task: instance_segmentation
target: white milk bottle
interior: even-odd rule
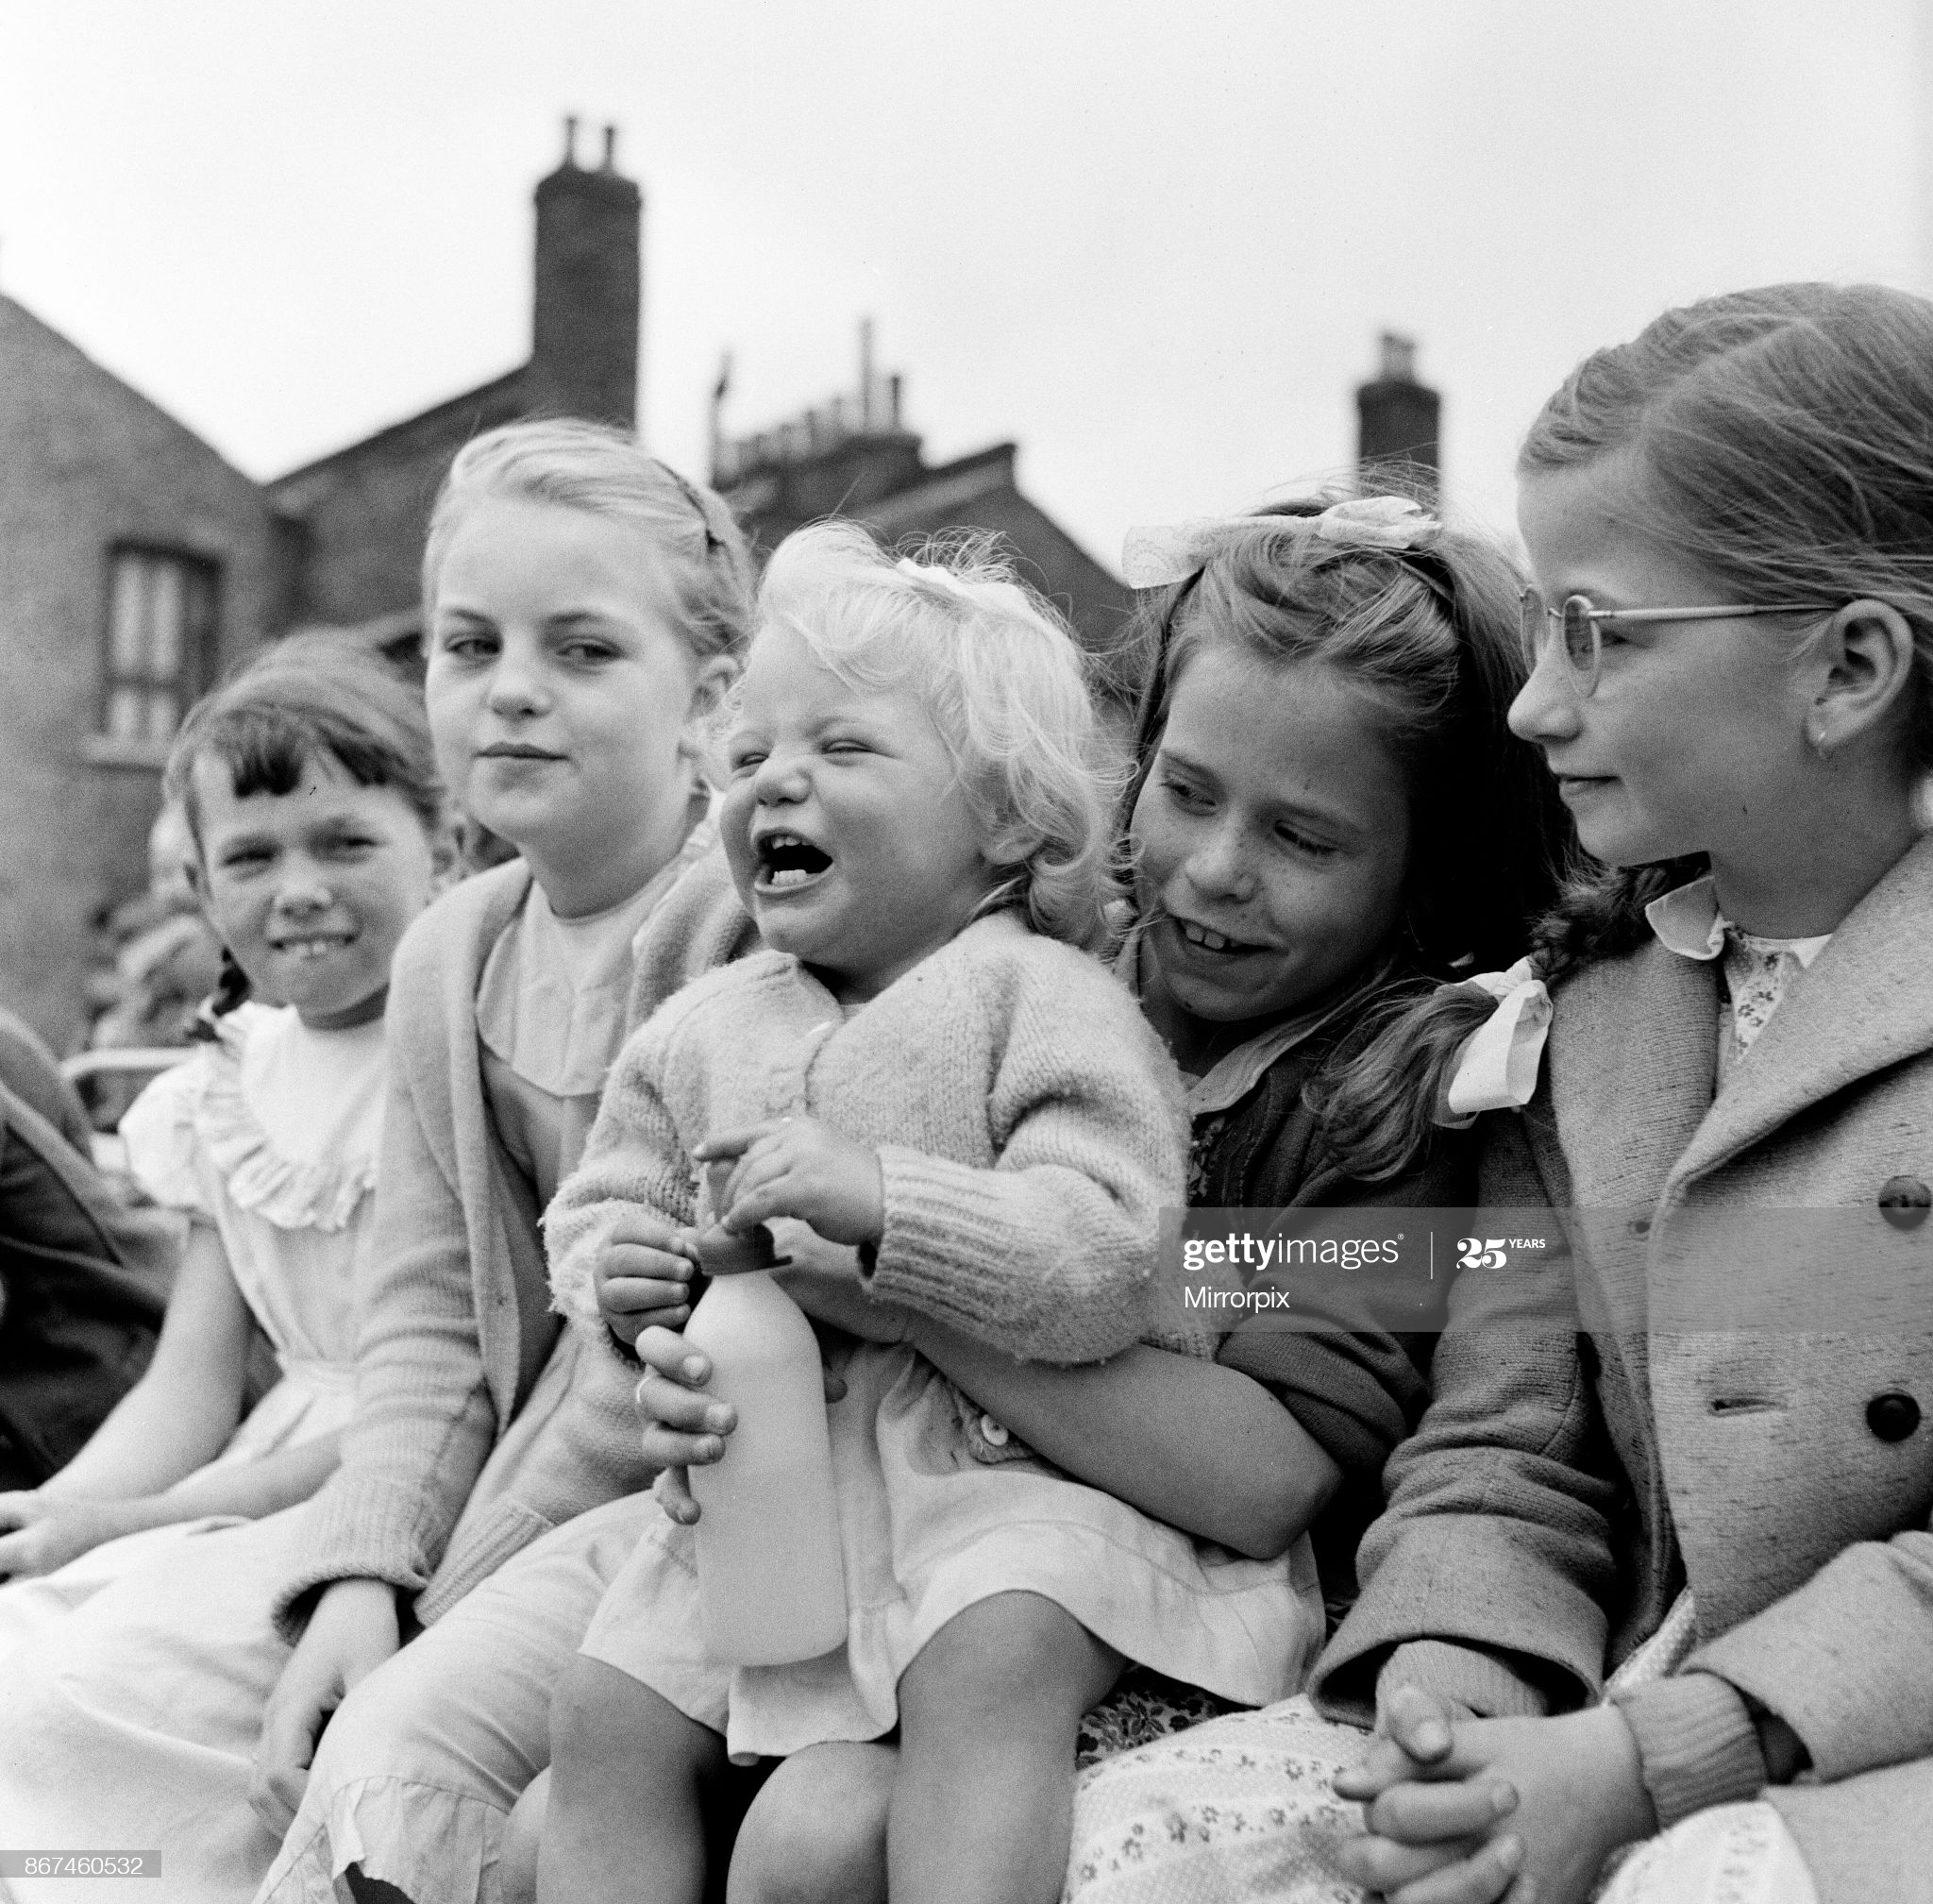
[[[843,1643],[847,1634],[846,1592],[818,1342],[803,1312],[767,1272],[776,1260],[766,1230],[738,1238],[714,1226],[698,1239],[701,1264],[713,1277],[683,1333],[714,1364],[708,1392],[734,1407],[738,1419],[720,1461],[689,1470],[690,1490],[701,1511],[694,1530],[705,1650],[714,1661],[734,1665],[782,1664],[818,1657]]]

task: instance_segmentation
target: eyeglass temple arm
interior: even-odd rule
[[[1643,610],[1590,610],[1589,618],[1594,622],[1658,623],[1725,617],[1741,617],[1771,614],[1816,611],[1830,605],[1815,601],[1744,605],[1719,605]],[[1561,615],[1562,610],[1549,610],[1551,615]]]

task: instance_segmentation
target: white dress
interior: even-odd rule
[[[361,1256],[369,1248],[384,1088],[384,1041],[381,1021],[342,1032],[312,1032],[292,1009],[245,1004],[223,1020],[221,1039],[150,1084],[121,1124],[132,1172],[150,1196],[216,1228],[237,1286],[277,1356],[283,1376],[244,1419],[211,1467],[255,1459],[344,1426],[353,1401],[353,1286]],[[200,1596],[178,1563],[191,1544],[236,1523],[235,1517],[206,1517],[110,1541],[48,1576],[0,1586],[0,1682],[8,1652],[43,1641],[139,1574],[142,1625],[153,1641],[151,1685],[164,1688],[171,1727],[185,1741],[197,1733],[194,1702],[216,1692],[164,1660],[173,1590]],[[76,1762],[76,1788],[103,1766]],[[59,1737],[47,1736],[46,1750],[59,1754]],[[42,1832],[31,1842],[67,1842]]]

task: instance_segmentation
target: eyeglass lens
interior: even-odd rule
[[[1581,595],[1573,595],[1566,598],[1561,611],[1562,629],[1566,656],[1573,671],[1583,678],[1593,678],[1596,670],[1597,639],[1593,615],[1593,606],[1588,598]]]
[[[1553,611],[1536,590],[1528,589],[1521,597],[1521,636],[1525,665],[1533,670],[1552,636],[1551,622],[1559,623],[1565,662],[1587,693],[1594,682],[1598,666],[1598,640],[1595,629],[1593,604],[1581,594],[1567,598],[1560,610]]]

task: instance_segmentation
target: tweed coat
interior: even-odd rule
[[[1617,1214],[1569,1223],[1570,1250],[1463,1272],[1435,1364],[1436,1403],[1389,1468],[1390,1507],[1363,1543],[1363,1597],[1319,1662],[1313,1690],[1331,1713],[1366,1718],[1378,1670],[1405,1641],[1458,1642],[1484,1652],[1467,1684],[1505,1660],[1527,1690],[1522,1710],[1574,1707],[1600,1692],[1605,1672],[1656,1626],[1682,1582],[1693,1588],[1701,1643],[1686,1668],[1714,1675],[1792,1726],[1812,1761],[1804,1782],[1769,1791],[1804,1851],[1824,1901],[1933,1896],[1933,1225],[1881,1201],[1925,1204],[1933,1160],[1933,841],[1921,841],[1856,906],[1714,1095],[1720,971],[1653,943],[1586,969],[1558,987],[1544,1078],[1527,1113],[1491,1118],[1483,1168],[1485,1202]],[[1699,1313],[1667,1334],[1659,1316],[1683,1316],[1689,1257],[1730,1220],[1753,1238],[1747,1259],[1728,1261],[1742,1326]],[[1459,1647],[1429,1646],[1454,1682]],[[1765,1210],[1795,1212],[1789,1227],[1764,1222]]]

